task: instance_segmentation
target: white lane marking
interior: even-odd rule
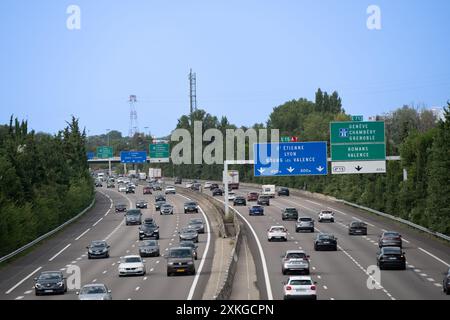
[[[331,300],[335,300],[332,296],[330,299]]]
[[[115,266],[116,263],[114,263],[116,262],[112,263],[112,266]]]
[[[427,280],[431,282],[435,282],[436,281],[432,278],[427,278]]]
[[[14,299],[16,300],[20,300],[24,298],[24,296],[19,296]]]
[[[90,228],[89,228],[80,235],[76,238],[75,237],[75,241],[77,241],[88,232],[90,231]]]
[[[419,274],[423,277],[427,277],[428,275],[425,273],[421,273]]]
[[[365,223],[370,226],[375,227],[376,227],[376,226],[366,221],[360,219],[360,218],[353,216],[352,217],[352,218],[358,221],[361,221]]]
[[[273,300],[272,288],[271,287],[266,260],[264,252],[260,241],[258,237],[256,232],[248,220],[238,211],[231,206],[228,207],[231,209],[241,217],[250,229],[256,241],[260,255],[262,264],[264,277],[266,286],[267,294],[267,299],[269,300]],[[225,202],[221,200],[217,199],[216,200],[223,204],[225,204]]]
[[[133,244],[132,247],[133,248],[136,246]]]
[[[75,264],[78,262],[75,260],[70,263]]]
[[[129,300],[133,300],[130,298],[126,299]]]
[[[32,293],[32,290],[27,290],[29,291],[25,291],[24,294],[27,295]]]
[[[157,264],[161,261],[159,260],[157,260],[156,263]]]
[[[140,286],[136,287],[135,291],[139,291],[140,287],[138,287]]]
[[[298,244],[298,241],[295,241],[295,244]]]
[[[443,286],[439,283],[434,283],[434,285],[438,287],[442,287]]]
[[[93,282],[94,284],[97,280],[98,279],[93,279],[92,283]]]
[[[67,269],[65,268],[60,268],[60,271],[65,271]]]
[[[314,270],[316,270],[316,268],[314,267],[311,268]]]
[[[124,223],[123,219],[118,226],[103,240],[106,241],[116,232],[117,232],[117,231]]]
[[[40,266],[24,278],[11,288],[7,291],[6,292],[5,294],[9,294],[15,289],[19,286],[34,274],[43,268]]]
[[[107,272],[107,270],[105,270],[101,273],[106,274]]]
[[[80,257],[75,260],[79,261],[83,258]]]
[[[326,291],[328,288],[328,287],[324,285],[323,287]]]
[[[50,262],[52,261],[65,250],[72,245],[70,244],[69,244],[66,246],[52,257],[47,261],[51,261]]]
[[[413,269],[416,267],[413,265],[408,264],[408,268],[409,267]]]
[[[147,276],[146,275],[143,279],[145,282],[147,280]]]
[[[410,243],[411,242],[406,239],[402,237],[402,240],[406,242],[406,243]]]
[[[415,272],[420,273],[421,271],[421,269],[414,269]]]
[[[320,275],[316,276],[319,278],[317,279],[321,279],[321,276]]]
[[[209,250],[211,239],[211,235],[209,222],[208,218],[205,213],[201,207],[199,207],[200,210],[205,220],[207,227],[207,240],[205,249],[198,269],[188,295],[187,300],[192,300],[197,284],[207,256]],[[181,195],[178,195],[188,200],[190,200],[190,199]]]
[[[324,206],[323,205],[313,201],[307,199],[303,199],[303,200],[314,204],[320,207]]]
[[[432,257],[438,261],[442,263],[448,267],[450,267],[450,264],[449,264],[443,260],[439,258],[431,253],[420,247],[418,247],[418,249]]]
[[[100,222],[103,220],[103,217],[101,218],[96,222],[93,224],[93,228],[94,227]]]
[[[151,267],[150,272],[153,272],[154,270],[154,268],[152,268]]]

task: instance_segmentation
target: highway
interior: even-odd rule
[[[204,234],[200,234],[198,254],[199,259],[195,262],[197,272],[196,276],[182,276],[166,277],[166,261],[164,257],[145,257],[147,276],[119,277],[117,268],[121,256],[138,253],[138,226],[125,226],[123,213],[115,213],[114,206],[118,203],[124,203],[129,208],[134,207],[135,200],[142,199],[149,201],[148,209],[142,210],[144,218],[152,216],[160,227],[160,246],[161,254],[166,253],[169,247],[178,245],[178,232],[193,216],[208,220],[202,209],[198,214],[183,214],[183,203],[188,200],[180,195],[168,195],[166,200],[175,207],[174,215],[159,215],[154,208],[154,195],[161,192],[156,191],[151,195],[142,195],[142,186],[138,186],[135,194],[120,193],[115,189],[97,188],[95,206],[81,218],[35,248],[29,253],[1,268],[0,283],[0,299],[17,300],[42,300],[77,299],[76,290],[69,290],[65,295],[34,296],[34,279],[43,271],[66,271],[69,265],[75,265],[81,268],[81,285],[92,283],[104,283],[111,289],[113,300],[175,300],[200,299],[209,278],[214,244],[214,238],[209,231],[209,221]],[[106,240],[110,245],[110,259],[87,259],[87,246],[94,240]]]
[[[250,243],[251,252],[253,253],[257,271],[259,287],[264,298],[283,299],[282,282],[289,278],[281,273],[281,255],[288,249],[301,249],[311,256],[311,276],[317,283],[318,299],[333,300],[351,299],[366,300],[396,300],[415,299],[419,300],[436,299],[450,299],[442,291],[442,283],[443,273],[449,268],[450,256],[449,246],[416,231],[383,218],[335,202],[295,196],[277,197],[271,200],[270,206],[265,208],[265,216],[248,216],[248,206],[253,203],[248,202],[246,206],[232,207],[244,223],[250,225],[256,235]],[[376,265],[376,253],[378,249],[378,236],[385,230],[394,230],[402,233],[407,262],[407,270],[381,270],[380,289],[369,289],[367,285],[369,277],[365,270],[371,265]],[[287,207],[296,207],[301,215],[315,218],[315,233],[295,233],[295,221],[281,221],[281,210]],[[318,232],[333,233],[338,239],[338,251],[314,251],[313,242]],[[288,228],[289,238],[287,242],[267,242],[267,229],[273,225],[283,225]],[[349,236],[347,226],[353,220],[361,220],[368,223],[368,236]],[[333,209],[336,219],[334,223],[317,223],[317,213],[323,209]],[[260,191],[259,189],[241,187],[235,194],[244,196],[250,191]],[[258,242],[262,248],[264,260],[259,253]],[[264,272],[264,263],[267,267],[267,273]],[[219,201],[223,202],[223,197],[217,197]],[[268,277],[269,285],[264,282]]]

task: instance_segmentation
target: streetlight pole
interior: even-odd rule
[[[108,160],[109,170],[109,176],[110,178],[112,174],[111,165],[111,158],[110,156]],[[110,129],[106,129],[107,133],[107,142],[109,148],[110,145],[110,137],[109,132],[110,134]]]

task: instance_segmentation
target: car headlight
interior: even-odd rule
[[[61,281],[57,283],[57,286],[61,287],[62,285],[63,287],[63,282]]]
[[[173,266],[173,262],[168,262],[168,264],[169,266]]]
[[[139,233],[144,233],[144,231],[140,230]]]
[[[40,288],[43,286],[39,283],[37,283],[36,282],[35,287],[39,289]]]
[[[186,210],[189,208],[186,206],[183,208]]]

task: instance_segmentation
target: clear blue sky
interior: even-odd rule
[[[1,0],[0,5],[0,123],[6,123],[11,114],[27,119],[33,129],[52,133],[63,127],[73,113],[92,134],[104,133],[107,128],[128,132],[128,94],[136,94],[140,101],[137,106],[140,129],[148,126],[153,133],[159,136],[170,133],[180,115],[189,112],[188,71],[193,67],[198,79],[198,106],[217,116],[225,115],[236,125],[251,125],[256,122],[264,122],[274,107],[288,100],[303,97],[313,99],[317,87],[330,91],[337,90],[343,99],[344,107],[348,113],[368,116],[392,110],[404,104],[424,104],[428,106],[443,106],[450,97],[450,1],[372,0],[268,1],[206,0],[130,1],[82,0]],[[366,29],[366,9],[371,3],[381,7],[382,28],[379,32]],[[72,3],[81,7],[81,31],[69,31],[66,27],[66,9]]]

